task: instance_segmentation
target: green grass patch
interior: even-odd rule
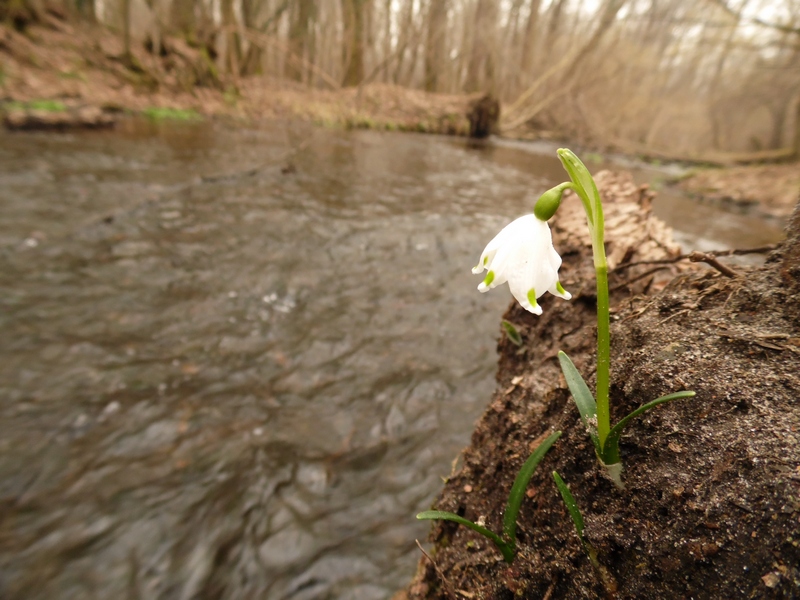
[[[162,107],[150,107],[143,110],[142,114],[148,118],[155,121],[163,121],[167,120],[180,121],[197,121],[203,118],[197,111],[190,109],[178,109]]]
[[[48,112],[63,112],[67,110],[66,105],[62,102],[55,100],[35,100],[27,102],[12,101],[5,104],[6,110],[36,110]]]

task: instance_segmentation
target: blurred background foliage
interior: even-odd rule
[[[119,33],[127,47],[144,47],[156,56],[171,51],[167,39],[178,39],[201,52],[209,63],[204,82],[221,78],[236,82],[245,77],[262,76],[297,82],[313,88],[335,89],[379,83],[451,94],[490,92],[503,103],[501,127],[505,133],[532,128],[631,152],[660,149],[674,156],[682,153],[715,152],[743,153],[768,159],[796,156],[800,136],[800,0],[6,0],[0,3],[0,16],[18,30],[56,10],[78,20],[96,22]]]

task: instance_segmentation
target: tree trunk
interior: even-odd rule
[[[131,0],[122,0],[123,37],[124,53],[124,60],[130,63],[131,59]]]
[[[226,71],[231,73],[237,78],[240,72],[239,67],[241,63],[241,51],[239,37],[234,29],[236,25],[236,17],[234,11],[233,4],[234,0],[223,0],[222,5],[222,21],[225,28],[222,35],[222,47],[219,53],[219,64],[222,71]]]
[[[93,23],[96,21],[96,17],[95,4],[94,0],[76,0],[76,7],[80,16],[85,19]]]
[[[430,0],[427,23],[428,27],[425,51],[425,89],[432,92],[440,91],[440,79],[447,56],[446,38],[447,20],[447,0]]]
[[[535,62],[535,53],[538,34],[539,11],[541,0],[531,0],[530,12],[526,23],[522,45],[521,70],[523,78],[529,75]]]
[[[290,14],[289,49],[295,60],[290,57],[285,66],[285,77],[297,81],[305,80],[305,69],[300,59],[306,60],[310,63],[314,61],[312,56],[314,24],[316,9],[315,0],[296,0]]]
[[[411,37],[411,31],[413,24],[413,2],[408,1],[406,6],[401,23],[400,32],[398,39],[398,48],[397,52],[398,58],[393,75],[392,80],[396,84],[400,82],[402,72],[406,57],[407,46]]]
[[[795,107],[794,137],[793,142],[793,158],[800,161],[800,92],[795,97],[794,101]]]
[[[496,86],[495,73],[496,39],[497,17],[497,3],[493,0],[478,0],[474,23],[473,40],[465,85],[465,91],[472,92],[483,90],[493,94]]]
[[[625,3],[626,0],[606,0],[605,4],[601,10],[600,22],[591,37],[581,49],[567,68],[562,78],[562,82],[566,83],[576,72],[586,58],[595,52],[603,37],[611,27],[619,11]]]
[[[172,30],[181,34],[188,38],[195,35],[196,22],[194,10],[195,6],[194,0],[173,0],[170,15],[170,23]]]
[[[345,72],[343,80],[343,86],[348,87],[356,86],[362,81],[364,74],[363,56],[364,52],[364,32],[363,11],[365,0],[342,0],[342,6],[344,22],[345,39],[344,50],[344,57]]]
[[[392,24],[392,0],[385,0],[384,15],[383,50],[383,55],[384,63],[382,69],[382,80],[387,83],[390,81],[390,72],[389,70],[390,62],[388,58],[392,51],[391,22]]]

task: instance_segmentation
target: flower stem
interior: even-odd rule
[[[596,378],[597,432],[601,453],[605,450],[604,446],[610,430],[609,389],[610,375],[609,371],[610,359],[610,329],[608,275],[608,268],[604,245],[604,218],[600,195],[593,178],[586,167],[572,151],[561,148],[557,153],[571,180],[575,185],[574,189],[581,200],[587,215],[588,226],[590,230],[597,285],[597,374]]]
[[[608,283],[608,269],[604,243],[604,216],[599,193],[592,194],[594,223],[591,229],[591,235],[596,276],[597,298],[597,369],[596,376],[597,432],[601,449],[605,450],[605,442],[610,430],[609,388],[610,384],[610,307]]]
[[[597,414],[597,432],[601,448],[604,448],[605,442],[610,430],[609,389],[610,379],[609,367],[610,363],[610,333],[609,296],[607,276],[607,265],[602,263],[601,267],[596,265],[597,293],[597,365],[596,388]],[[603,251],[603,262],[605,263],[605,256]]]

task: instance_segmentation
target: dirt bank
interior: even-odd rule
[[[477,96],[433,94],[389,85],[372,84],[356,88],[314,89],[295,83],[263,77],[241,79],[219,76],[207,55],[179,39],[171,38],[165,41],[163,55],[156,57],[140,46],[134,46],[130,57],[126,55],[120,35],[103,28],[80,22],[67,22],[49,14],[47,24],[29,25],[24,34],[0,24],[0,53],[3,99],[20,103],[50,99],[62,102],[71,108],[88,104],[110,112],[128,111],[139,112],[154,107],[196,111],[200,115],[229,117],[250,120],[282,118],[300,118],[328,126],[361,127],[465,135],[469,132],[468,107]]]
[[[525,342],[520,349],[501,336],[497,390],[462,457],[462,466],[449,479],[434,506],[476,520],[483,516],[488,527],[500,532],[504,504],[513,479],[525,458],[544,435],[558,428],[565,433],[534,474],[518,520],[518,559],[509,567],[492,544],[466,528],[438,522],[429,535],[438,572],[422,557],[416,578],[398,598],[554,599],[559,598],[800,598],[800,326],[800,211],[795,213],[790,241],[773,254],[762,269],[739,268],[738,277],[725,277],[715,270],[691,268],[676,274],[664,287],[635,271],[649,266],[619,267],[612,272],[612,422],[650,399],[681,389],[695,389],[697,397],[666,404],[637,419],[620,442],[627,489],[620,493],[600,471],[558,366],[556,351],[565,350],[584,374],[593,376],[595,302],[589,245],[564,229],[565,219],[555,228],[556,246],[564,252],[563,282],[575,297],[570,303],[550,297],[543,302],[544,315],[537,318],[514,304],[503,317],[518,326]],[[631,230],[631,219],[616,216],[634,196],[613,188],[614,178],[597,178],[608,207],[610,247],[624,263],[671,254],[651,219]],[[609,576],[605,584],[591,566],[550,476],[554,468],[566,479],[587,522],[586,532]]]
[[[681,180],[678,185],[684,192],[703,200],[727,205],[736,210],[749,211],[771,217],[786,218],[790,215],[800,193],[800,164],[795,162],[782,164],[743,166],[721,169],[706,169],[692,171],[689,176]]]

